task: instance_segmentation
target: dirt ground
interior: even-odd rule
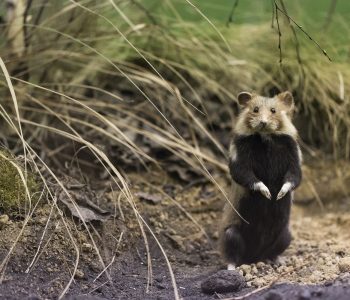
[[[237,271],[244,276],[246,287],[234,293],[206,295],[201,290],[201,283],[225,268],[217,250],[218,227],[224,202],[221,196],[211,184],[199,181],[188,184],[182,184],[158,170],[150,171],[141,179],[136,174],[130,176],[130,182],[138,182],[132,186],[136,206],[144,220],[159,240],[163,251],[144,225],[148,248],[147,252],[142,234],[132,208],[118,193],[111,191],[109,182],[98,182],[88,187],[75,185],[73,194],[77,198],[84,196],[112,215],[102,222],[93,222],[88,225],[91,235],[79,220],[71,216],[68,210],[61,204],[63,216],[49,202],[37,209],[24,228],[25,221],[23,217],[14,215],[0,215],[0,260],[2,269],[0,299],[58,299],[75,271],[74,279],[64,299],[174,299],[174,291],[169,272],[169,264],[174,273],[179,295],[184,299],[222,299],[249,294],[257,288],[264,288],[259,292],[254,293],[243,299],[350,299],[350,199],[345,197],[339,200],[327,203],[321,208],[316,199],[307,199],[306,195],[297,196],[293,209],[291,223],[293,238],[292,244],[276,264],[260,263],[241,266]],[[22,233],[8,261],[7,256],[21,229]],[[166,253],[169,261],[168,265],[162,251]],[[66,229],[70,227],[71,239]],[[152,268],[146,268],[150,260]]]

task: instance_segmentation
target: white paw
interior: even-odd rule
[[[281,265],[281,264],[283,260],[284,259],[280,259],[280,257],[277,257],[273,259],[267,259],[266,262],[267,264],[274,265]]]
[[[236,268],[234,264],[228,264],[227,269],[228,270],[235,270]]]
[[[284,183],[282,187],[277,196],[277,200],[281,199],[282,198],[290,191],[292,187],[292,183],[291,182],[287,182],[285,183]]]
[[[266,197],[266,198],[271,199],[271,194],[269,190],[263,182],[259,182],[254,184],[253,189],[257,191],[261,191],[259,192]]]

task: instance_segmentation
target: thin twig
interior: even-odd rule
[[[230,13],[229,16],[229,17],[226,24],[227,28],[229,25],[229,24],[233,22],[233,18],[236,7],[238,6],[239,0],[235,0],[235,1],[232,8]]]
[[[297,23],[296,22],[293,18],[292,18],[280,8],[276,2],[276,0],[274,0],[276,12],[276,15],[278,10],[280,12],[283,14],[294,24],[315,44],[328,59],[329,61],[333,61],[332,60],[327,53],[326,50],[321,47],[319,43],[315,40],[304,30],[302,26]],[[277,15],[276,16],[276,22],[277,20]]]
[[[331,24],[332,18],[336,8],[337,4],[337,0],[332,0],[331,5],[330,3],[330,7],[328,11],[327,17],[323,26],[323,30],[327,30],[328,29],[330,24]]]
[[[27,21],[29,12],[30,9],[32,4],[32,0],[28,0],[23,17],[23,21],[24,27],[23,25],[24,37],[25,47],[25,51],[27,51],[29,44],[28,29],[25,25]]]
[[[277,26],[278,34],[278,40],[279,56],[280,58],[279,62],[281,66],[282,63],[282,55],[281,38],[282,35],[279,22],[278,13],[278,7],[276,2],[274,0],[275,8],[275,13]]]
[[[271,0],[272,10],[271,26],[271,28],[274,28],[275,11],[274,2],[274,0]]]
[[[289,26],[292,32],[294,39],[296,55],[297,59],[301,72],[301,78],[299,78],[299,83],[300,87],[303,83],[303,79],[305,78],[305,72],[302,61],[300,51],[300,44],[295,28],[291,22],[289,18],[287,18]],[[285,5],[283,0],[280,0],[281,5],[283,10],[284,10],[285,15],[288,15],[288,13]]]
[[[135,0],[131,0],[132,4],[134,4],[136,6],[146,15],[153,25],[158,25],[158,23],[156,19],[148,9],[143,5],[137,1]]]
[[[289,18],[287,18],[288,22],[289,25],[294,37],[296,52],[298,62],[301,66],[302,62],[300,52],[300,44],[294,27]],[[283,1],[284,0],[280,0],[281,5],[285,15],[288,15],[286,7]]]

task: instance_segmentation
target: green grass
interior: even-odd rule
[[[316,29],[318,24],[323,24],[327,15],[330,5],[331,0],[322,0],[318,1],[310,0],[301,1],[285,0],[287,7],[292,15],[298,15],[301,22],[309,21],[310,23],[314,23]],[[234,23],[239,24],[245,23],[256,24],[263,23],[271,19],[271,0],[255,0],[247,1],[241,0],[238,4],[235,15]],[[219,0],[215,1],[205,0],[191,0],[206,16],[217,24],[226,24],[229,15],[235,0]],[[185,21],[198,22],[204,21],[188,4],[185,0],[172,0],[171,2],[178,13]],[[170,17],[174,16],[169,8],[167,8],[167,1],[151,0],[143,0],[142,2],[148,9],[156,14],[160,12],[164,13]],[[347,18],[350,12],[350,4],[347,0],[338,1],[334,16],[337,17]]]

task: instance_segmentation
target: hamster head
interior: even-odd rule
[[[292,94],[288,91],[279,94],[271,98],[245,92],[241,92],[238,96],[238,101],[242,109],[236,125],[236,133],[248,135],[256,133],[269,134],[275,133],[286,134],[293,136],[295,136],[297,132],[291,121],[294,108],[294,100]]]

